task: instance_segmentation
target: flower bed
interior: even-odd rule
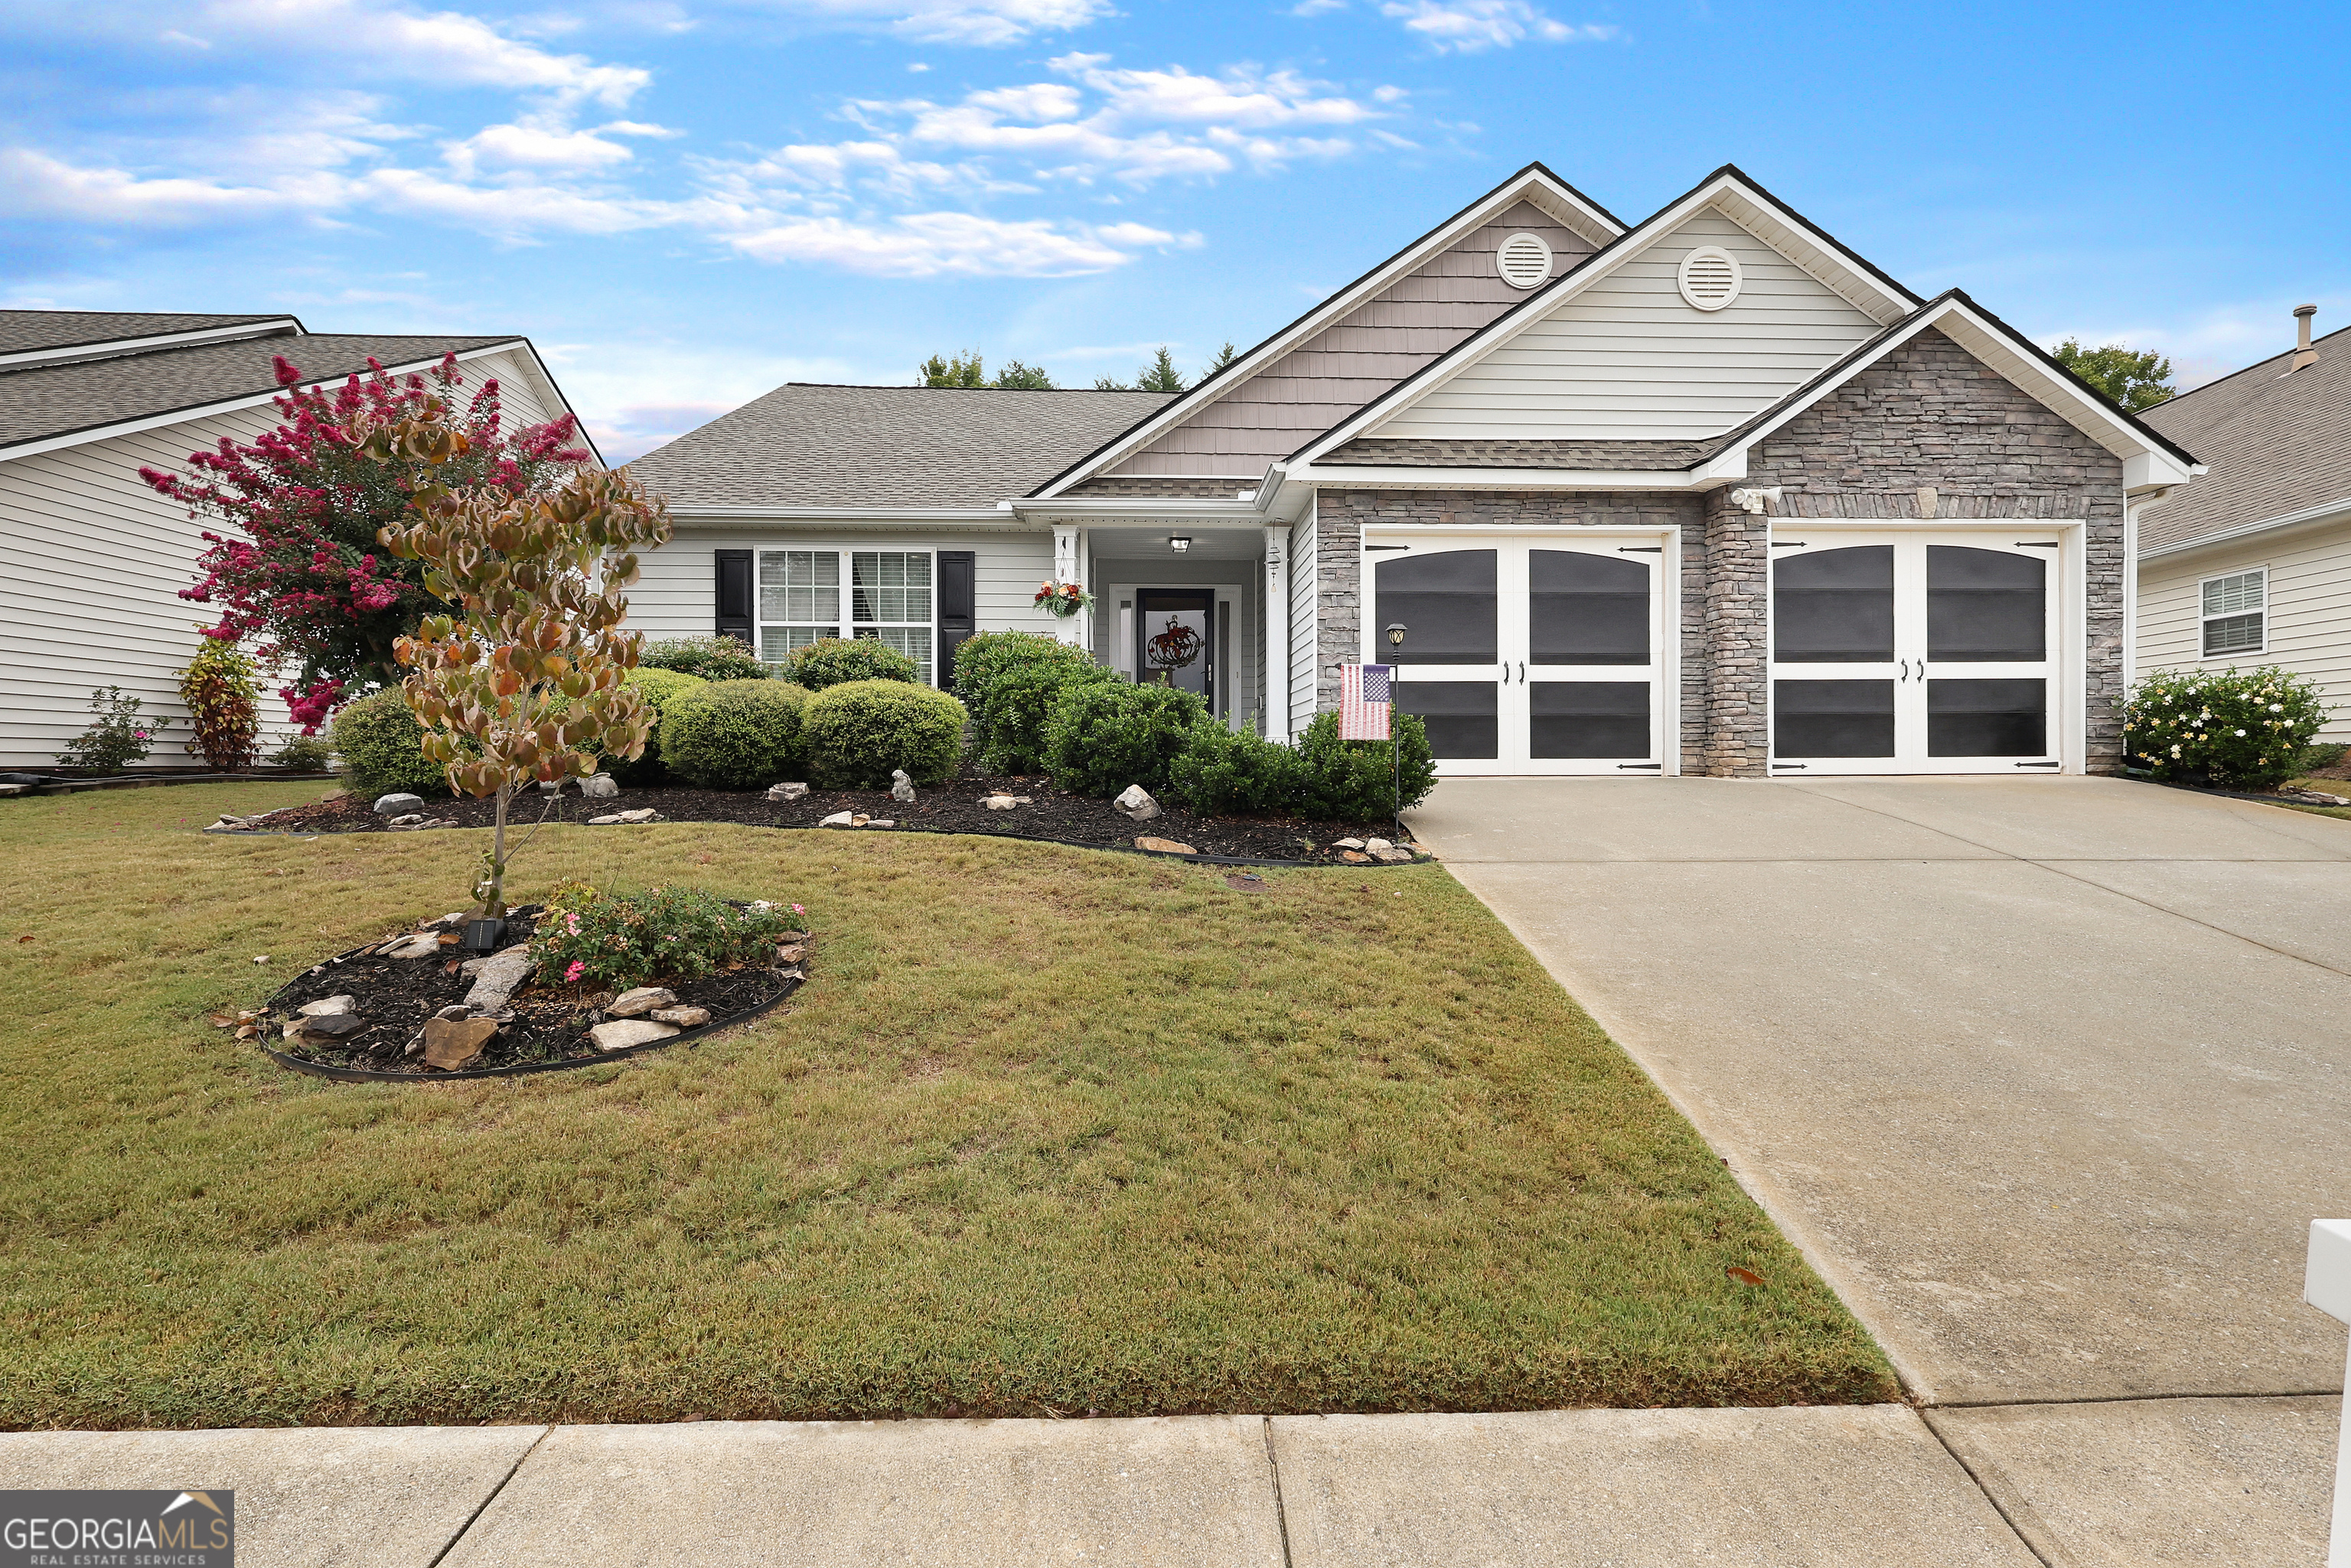
[[[779,933],[774,954],[725,964],[691,977],[656,977],[652,984],[670,998],[657,1001],[597,984],[571,965],[581,984],[538,978],[523,949],[538,936],[549,912],[535,906],[510,913],[499,949],[517,956],[509,971],[513,989],[489,999],[481,988],[489,961],[468,959],[458,951],[461,919],[438,918],[317,964],[248,1014],[214,1020],[263,1045],[283,1064],[331,1076],[419,1080],[573,1067],[680,1042],[765,1012],[805,980],[810,934],[797,930]],[[664,1025],[610,1032],[601,1044],[590,1031],[617,1020],[608,1010]],[[301,1026],[305,1007],[339,1001],[323,1031]],[[491,1021],[498,1027],[484,1040],[473,1039]]]
[[[721,821],[777,828],[816,828],[825,818],[845,810],[893,825],[857,831],[976,832],[1108,849],[1133,849],[1143,836],[1183,843],[1206,856],[1305,863],[1350,863],[1339,841],[1394,837],[1393,823],[1322,821],[1275,817],[1202,816],[1169,805],[1150,821],[1133,821],[1110,801],[1056,789],[1042,777],[993,777],[969,771],[937,786],[919,788],[914,803],[898,802],[887,789],[816,790],[792,803],[769,801],[763,793],[664,787],[624,789],[618,799],[588,800],[568,792],[557,803],[558,820],[580,821],[625,810],[653,810],[665,821]],[[385,831],[367,799],[347,795],[242,821],[243,831],[333,832]],[[432,818],[466,828],[489,825],[488,801],[437,800],[429,807]],[[989,796],[1026,797],[1029,803],[998,811],[982,804]],[[526,820],[538,812],[535,805],[518,811]]]

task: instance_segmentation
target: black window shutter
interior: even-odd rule
[[[943,551],[936,552],[938,636],[938,657],[935,666],[937,685],[951,688],[956,649],[976,631],[976,552],[970,550]]]
[[[733,637],[749,645],[755,643],[753,609],[753,551],[747,549],[720,549],[714,551],[716,565],[716,631],[718,635]]]

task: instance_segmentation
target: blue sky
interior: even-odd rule
[[[2287,347],[2293,304],[2317,300],[2322,332],[2351,321],[2351,223],[2339,67],[2351,42],[2351,7],[2004,4],[1801,6],[1514,0],[1319,0],[1195,5],[1115,0],[619,0],[444,8],[390,0],[11,0],[0,16],[0,304],[103,309],[296,310],[315,331],[528,332],[615,460],[634,455],[785,380],[901,382],[935,349],[1041,363],[1064,385],[1129,372],[1163,340],[1186,367],[1268,333],[1529,160],[1539,159],[1630,222],[1729,161],[1922,294],[1956,285],[2043,342],[2068,333],[2168,351],[2189,383]]]

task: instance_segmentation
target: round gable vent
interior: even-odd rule
[[[1504,281],[1514,287],[1521,289],[1532,288],[1549,278],[1552,264],[1552,253],[1548,244],[1539,235],[1523,232],[1510,235],[1502,241],[1498,252],[1497,268]]]
[[[1682,261],[1678,273],[1679,290],[1686,301],[1695,308],[1709,312],[1723,308],[1737,299],[1743,284],[1743,272],[1737,258],[1719,246],[1703,246],[1690,252]]]

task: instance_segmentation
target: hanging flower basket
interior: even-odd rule
[[[1032,601],[1035,606],[1059,618],[1067,619],[1093,607],[1093,598],[1075,583],[1048,581],[1042,582]]]

